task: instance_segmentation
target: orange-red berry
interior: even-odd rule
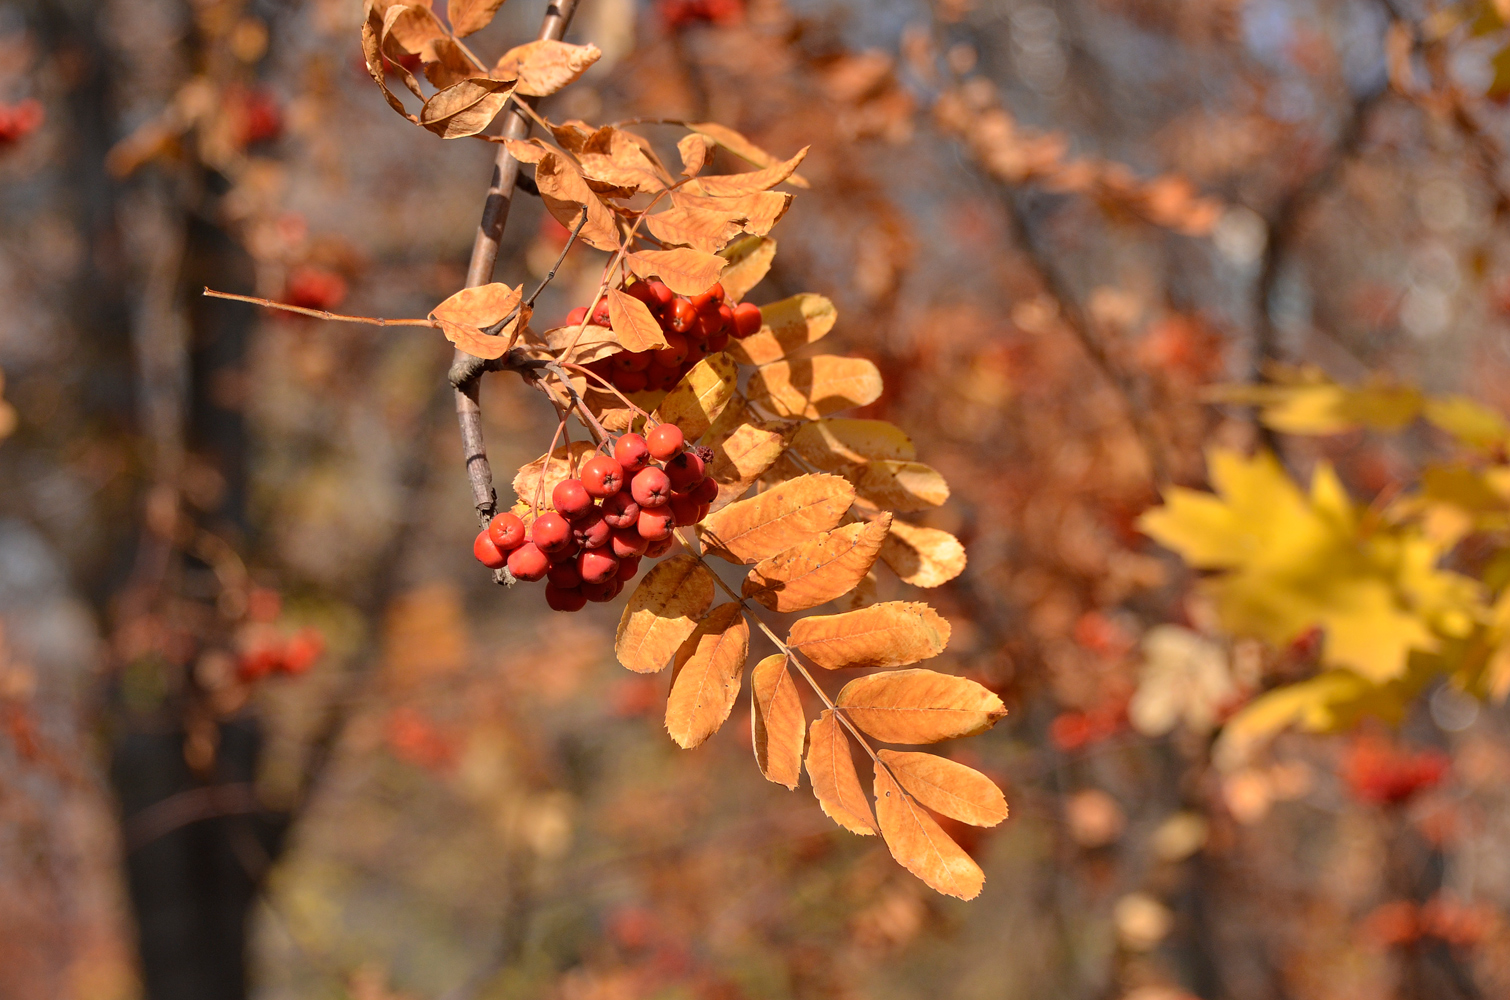
[[[547,512],[540,515],[531,526],[531,541],[543,552],[549,554],[560,551],[569,545],[572,539],[570,525],[566,518],[555,512]]]
[[[699,519],[698,514],[699,503],[693,498],[684,494],[674,494],[669,503],[669,508],[675,518],[675,524],[679,527],[686,527],[696,524]]]
[[[637,527],[615,529],[611,535],[611,550],[616,557],[623,559],[643,555],[648,545],[648,540],[638,533]]]
[[[652,457],[662,462],[673,458],[683,450],[685,443],[683,432],[677,425],[669,423],[661,423],[651,430],[646,439],[648,448]]]
[[[525,543],[527,539],[526,527],[521,519],[511,512],[504,512],[495,516],[488,525],[488,533],[494,544],[502,551],[509,551]]]
[[[612,601],[622,590],[622,585],[616,578],[605,582],[597,584],[584,583],[581,591],[587,600],[596,603],[606,603]]]
[[[582,553],[578,558],[577,567],[584,583],[601,583],[616,578],[619,561],[609,552],[602,550],[590,550]]]
[[[580,479],[566,479],[555,486],[552,492],[552,500],[555,510],[571,521],[583,516],[594,508],[594,500]]]
[[[640,507],[633,497],[632,490],[622,490],[618,493],[605,499],[602,506],[602,517],[612,528],[631,528],[636,524]]]
[[[700,504],[709,504],[718,497],[718,483],[709,476],[697,483],[687,492]]]
[[[648,377],[644,371],[617,371],[613,381],[616,386],[625,393],[636,393],[645,390],[648,386]]]
[[[547,572],[547,581],[559,588],[570,589],[580,586],[582,580],[575,560],[553,564]]]
[[[571,310],[566,316],[563,325],[567,327],[573,327],[580,326],[587,317],[588,313],[587,307],[583,306],[579,306]]]
[[[647,548],[645,555],[646,558],[658,558],[663,555],[671,549],[675,543],[673,538],[668,535],[666,538],[660,540],[652,541]]]
[[[654,509],[642,509],[638,521],[637,530],[647,541],[657,541],[669,538],[676,523],[675,515],[668,505]]]
[[[597,455],[586,462],[581,471],[580,476],[587,493],[598,498],[612,496],[620,491],[625,480],[625,472],[621,465],[612,458],[605,455]]]
[[[730,337],[729,329],[725,329],[709,337],[706,342],[706,351],[711,354],[721,352],[727,348]]]
[[[576,612],[584,608],[587,600],[583,592],[579,587],[563,588],[553,584],[548,584],[545,589],[546,604],[553,610],[561,612]]]
[[[600,512],[594,509],[589,515],[572,523],[573,538],[583,549],[590,550],[600,548],[607,544],[612,529]]]
[[[734,336],[741,339],[748,337],[759,330],[763,322],[759,307],[750,302],[742,302],[732,310],[734,325]]]
[[[673,331],[664,335],[668,346],[654,351],[655,361],[663,366],[672,367],[679,365],[686,359],[688,351],[688,344],[687,337],[682,334]]]
[[[633,475],[649,465],[649,450],[644,438],[636,433],[626,433],[619,438],[614,447],[614,457],[626,474]]]
[[[635,576],[638,571],[641,561],[640,555],[620,559],[619,568],[617,575],[618,582],[626,583]]]
[[[665,472],[673,489],[678,492],[686,492],[704,477],[705,468],[702,459],[694,452],[684,450],[665,464]]]
[[[650,365],[654,359],[654,351],[648,351],[634,352],[622,351],[611,356],[611,362],[614,369],[621,372],[638,371],[645,371]]]
[[[636,474],[631,483],[631,493],[635,502],[641,507],[641,513],[648,509],[658,508],[668,502],[672,490],[670,481],[666,473],[659,468],[649,467]]]
[[[691,302],[683,298],[678,298],[673,302],[668,315],[671,329],[680,333],[685,333],[692,328],[698,317],[698,311]]]
[[[474,555],[478,560],[490,569],[498,569],[505,565],[507,557],[502,553],[490,537],[487,530],[483,530],[476,537],[474,541]]]
[[[716,283],[704,292],[693,297],[691,301],[694,308],[700,312],[715,311],[722,302],[724,291],[721,283]]]
[[[546,554],[539,549],[534,542],[528,542],[510,552],[507,562],[508,570],[518,580],[531,582],[541,580],[550,569],[550,561]]]
[[[665,283],[658,280],[649,282],[649,289],[655,297],[656,303],[653,309],[664,310],[674,301],[675,295]]]
[[[680,366],[666,366],[657,361],[646,371],[647,383],[647,389],[654,391],[666,391],[675,386],[682,376]]]

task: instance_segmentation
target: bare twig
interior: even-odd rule
[[[289,312],[329,321],[363,324],[382,327],[395,326],[425,327],[439,329],[441,324],[429,319],[409,318],[391,319],[340,314],[327,311],[296,306],[258,297],[222,292],[205,287],[202,294],[206,297],[244,302],[272,309]]]

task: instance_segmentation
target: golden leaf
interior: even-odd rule
[[[712,160],[712,146],[707,138],[695,132],[684,137],[678,142],[677,146],[683,165],[682,176],[695,177]]]
[[[823,474],[801,476],[709,514],[698,530],[708,551],[734,563],[753,563],[837,527],[855,497],[853,486],[841,477]]]
[[[999,697],[975,681],[922,668],[909,668],[864,676],[850,682],[841,690],[836,703],[859,728],[883,743],[922,744],[976,734],[992,726],[1007,713]]]
[[[804,293],[761,307],[762,328],[745,339],[730,341],[729,352],[739,363],[749,365],[764,365],[781,360],[792,352],[817,341],[831,330],[837,319],[837,313],[831,301],[823,296]]]
[[[897,601],[880,603],[839,615],[806,617],[793,623],[787,644],[820,667],[831,669],[873,667],[900,667],[937,656],[946,647],[951,631],[950,624],[926,603]]]
[[[1209,388],[1204,395],[1211,401],[1258,406],[1262,424],[1285,433],[1315,435],[1337,434],[1365,426],[1386,430],[1398,430],[1420,415],[1424,400],[1419,390],[1377,379],[1359,388],[1345,387],[1333,381],[1318,369],[1310,366],[1270,365],[1265,371],[1277,384],[1251,385],[1220,385]]]
[[[506,103],[513,87],[512,83],[484,78],[464,80],[438,92],[425,102],[419,118],[419,124],[445,139],[460,138],[478,134],[488,127]]]
[[[753,747],[759,769],[768,780],[795,790],[799,782],[807,727],[801,700],[783,654],[774,654],[763,659],[753,668],[751,676],[751,714]]]
[[[628,601],[617,630],[615,652],[621,664],[634,672],[651,673],[661,670],[698,627],[698,620],[713,602],[715,581],[708,569],[693,556],[681,554],[661,561],[646,575]]]
[[[806,766],[815,794],[825,814],[845,830],[862,835],[871,835],[877,832],[874,819],[852,758],[848,737],[839,721],[831,710],[824,710],[810,727]]]
[[[720,253],[730,262],[719,278],[726,294],[734,301],[742,300],[768,273],[777,249],[776,241],[765,237],[747,236],[732,243]]]
[[[790,159],[755,171],[737,174],[709,176],[703,176],[688,183],[687,187],[698,193],[715,197],[731,197],[765,191],[790,178],[807,154],[809,147],[805,147]]]
[[[997,825],[1008,817],[1008,808],[1004,795],[991,779],[970,767],[931,753],[879,749],[877,754],[899,784],[922,804],[935,812],[972,825],[986,827]]]
[[[743,595],[754,599],[769,609],[783,613],[811,608],[843,595],[858,584],[875,562],[887,533],[890,515],[886,513],[874,521],[852,524],[830,531],[764,559],[754,566],[743,583]]]
[[[674,206],[669,209],[646,217],[646,226],[654,237],[663,243],[673,245],[685,245],[704,252],[716,254],[741,232],[741,218],[727,213],[700,208]]]
[[[457,348],[476,357],[488,360],[500,357],[507,351],[508,338],[500,336],[487,336],[476,328],[465,324],[454,323],[444,319],[437,319],[443,333]]]
[[[597,449],[587,441],[573,441],[554,450],[548,458],[544,455],[520,468],[511,484],[517,497],[527,504],[534,503],[542,474],[545,480],[543,491],[544,502],[549,505],[552,492],[557,484],[572,476],[572,469],[578,469]]]
[[[917,802],[907,795],[879,762],[874,766],[874,788],[876,795],[876,814],[882,834],[893,857],[907,869],[936,891],[965,900],[974,899],[983,888],[984,874],[979,867]]]
[[[623,349],[618,336],[609,328],[589,324],[581,328],[577,325],[553,328],[544,332],[541,336],[548,348],[559,355],[562,360],[584,365],[613,355]],[[569,354],[564,353],[569,345],[573,345]],[[618,397],[609,397],[614,401]]]
[[[714,197],[689,192],[683,187],[671,193],[672,204],[679,207],[696,208],[723,213],[742,220],[742,231],[755,236],[766,236],[789,209],[794,196],[785,192],[761,192],[731,197]]]
[[[877,506],[898,513],[916,512],[941,505],[949,498],[950,490],[942,475],[930,466],[916,462],[881,460],[868,463],[860,469],[856,477],[856,487],[859,497]]]
[[[716,732],[728,718],[738,694],[749,643],[749,629],[738,603],[729,602],[714,608],[676,652],[674,673],[666,710],[665,726],[678,745],[685,749],[695,748]]]
[[[655,421],[674,423],[680,428],[689,443],[699,440],[722,413],[734,395],[737,369],[727,355],[720,352],[700,360],[664,398],[652,415]]]
[[[758,146],[737,131],[717,123],[693,123],[689,127],[735,155],[759,167],[771,167],[780,164],[779,159]],[[803,178],[794,174],[789,177],[789,184],[806,189],[810,184]]]
[[[496,282],[464,289],[454,294],[435,307],[430,314],[434,318],[479,328],[490,327],[501,320],[519,306],[522,296],[522,286],[514,289],[503,283]]]
[[[937,587],[960,575],[966,564],[966,555],[963,545],[952,535],[942,530],[917,526],[894,519],[881,552],[881,558],[903,581],[915,586],[925,588]]]
[[[494,67],[493,74],[497,79],[516,81],[518,92],[527,96],[544,97],[555,93],[576,80],[602,56],[601,50],[595,44],[577,45],[554,40],[543,39],[517,46],[505,53]]]
[[[613,333],[626,351],[641,352],[669,346],[661,327],[645,303],[619,289],[608,289],[607,299]]]
[[[762,422],[752,418],[742,400],[736,397],[736,403],[727,407],[709,431],[708,442],[714,453],[712,462],[708,464],[707,474],[719,484],[719,493],[711,505],[712,510],[718,510],[744,495],[753,483],[780,458],[795,425],[773,422]]]
[[[626,259],[631,270],[642,278],[658,277],[677,294],[696,295],[705,291],[715,283],[728,262],[717,255],[689,248],[678,248],[664,251],[638,251],[627,255]]]
[[[819,418],[841,410],[867,405],[880,397],[882,390],[882,378],[876,366],[867,359],[822,355],[812,357],[771,363],[756,370],[749,382],[747,393],[751,402],[769,409],[777,416]]]
[[[792,449],[810,464],[826,471],[843,472],[849,466],[874,461],[909,461],[917,458],[913,443],[903,431],[886,421],[857,419],[830,419],[803,423],[792,441]]]
[[[523,141],[511,140],[506,143],[510,153],[522,161],[536,163],[535,181],[547,210],[566,228],[575,229],[584,206],[588,212],[587,220],[581,229],[580,238],[600,250],[613,251],[618,249],[618,233],[613,213],[591,189],[574,164],[559,154],[543,146],[538,140]]]
[[[457,36],[464,37],[486,27],[493,19],[504,0],[449,0],[447,11],[453,30]]]

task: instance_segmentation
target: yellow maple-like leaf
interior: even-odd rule
[[[1276,366],[1267,371],[1276,384],[1215,386],[1205,395],[1209,401],[1258,406],[1261,422],[1275,430],[1296,435],[1331,435],[1364,427],[1397,431],[1420,415],[1425,400],[1418,389],[1375,379],[1362,387],[1352,388],[1338,384],[1313,367]]]

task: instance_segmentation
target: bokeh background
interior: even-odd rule
[[[873,839],[853,837],[752,767],[747,705],[702,749],[678,751],[659,722],[667,677],[628,675],[612,658],[617,607],[550,614],[537,587],[501,591],[469,554],[475,523],[444,377],[452,349],[430,331],[333,325],[200,298],[203,285],[366,315],[419,316],[462,285],[493,149],[412,129],[388,109],[361,64],[358,0],[0,0],[0,907],[0,997],[123,1000],[490,998],[1006,998],[1319,1000],[1504,996],[1510,989],[1510,738],[1504,712],[1436,689],[1393,731],[1283,738],[1238,769],[1212,766],[1212,730],[1243,693],[1314,668],[1314,649],[1271,650],[1221,635],[1181,564],[1134,529],[1162,483],[1204,484],[1203,446],[1257,444],[1251,413],[1202,403],[1203,385],[1253,379],[1269,361],[1309,362],[1352,382],[1378,371],[1510,409],[1506,30],[1499,0],[584,0],[568,38],[604,50],[589,77],[543,107],[552,118],[668,117],[726,122],[782,156],[811,143],[806,190],[777,229],[777,263],[753,301],[815,290],[839,305],[835,341],[881,366],[888,391],[865,414],[898,422],[954,487],[950,503],[917,519],[963,538],[969,568],[927,597],[954,625],[941,667],[979,679],[1009,703],[1005,722],[950,751],[1003,785],[1013,814],[999,829],[955,831],[988,873],[984,894],[968,904],[930,894]],[[1327,455],[1364,499],[1410,479],[1429,441],[1358,433],[1284,448],[1293,469]],[[499,477],[546,450],[554,415],[538,395],[498,374],[482,390],[487,437]],[[499,280],[536,282],[567,234],[524,196],[508,222]],[[596,288],[602,258],[575,248],[537,311],[552,323]],[[541,3],[511,0],[473,47],[494,54],[535,34]]]

